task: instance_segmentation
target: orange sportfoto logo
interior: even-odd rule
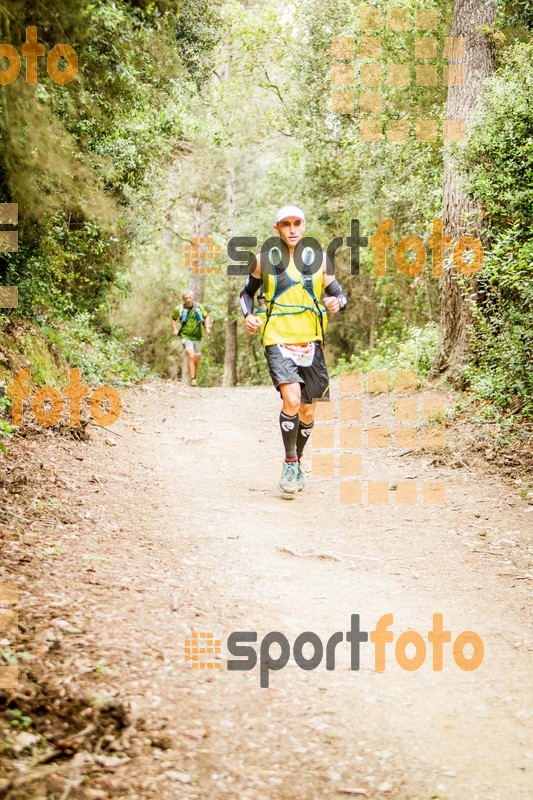
[[[199,632],[193,631],[191,639],[185,639],[185,661],[189,663],[193,669],[220,669],[222,663],[212,660],[221,654],[221,643],[220,639],[216,639],[214,634],[210,632]]]
[[[56,84],[63,85],[69,83],[76,77],[78,70],[78,56],[72,47],[66,44],[57,44],[49,52],[47,58],[47,71],[49,76]],[[26,29],[26,43],[22,45],[22,54],[26,59],[26,82],[30,85],[36,85],[38,81],[38,58],[46,56],[46,46],[37,42],[37,27],[29,25]],[[12,44],[0,44],[0,59],[6,58],[10,65],[5,69],[0,69],[0,85],[8,85],[13,83],[19,76],[21,65],[21,56]],[[66,68],[62,70],[58,67],[61,58],[66,62]]]
[[[254,670],[259,664],[259,686],[268,689],[272,672],[280,671],[288,664],[291,654],[297,666],[304,671],[313,671],[323,663],[327,671],[335,670],[339,647],[345,640],[350,646],[350,670],[360,671],[361,645],[369,642],[374,648],[374,670],[383,673],[391,662],[407,672],[418,671],[428,661],[434,672],[440,672],[452,661],[463,672],[475,671],[484,660],[484,642],[475,631],[464,630],[452,639],[452,632],[444,627],[443,613],[433,613],[432,628],[424,635],[414,630],[406,630],[396,637],[390,628],[394,623],[394,615],[388,612],[380,617],[371,631],[361,629],[359,614],[352,614],[350,630],[334,632],[325,643],[315,632],[307,630],[298,635],[291,646],[289,639],[280,631],[271,631],[260,639],[256,630],[233,631],[226,640],[227,651],[234,657],[226,661],[226,670],[239,672]],[[220,640],[211,632],[193,632],[191,639],[185,640],[185,661],[196,669],[220,669]],[[259,642],[258,651],[253,645]]]
[[[43,386],[31,395],[30,384],[30,369],[23,369],[15,376],[14,381],[7,389],[7,395],[12,399],[12,425],[17,426],[23,426],[24,399],[30,399],[33,416],[38,423],[44,426],[51,426],[56,424],[61,418],[63,414],[63,397],[57,388],[49,386]],[[91,415],[96,422],[103,426],[110,426],[117,420],[121,412],[121,398],[117,391],[109,386],[97,387],[92,393],[89,402]],[[70,425],[75,427],[80,425],[81,400],[89,395],[89,387],[80,383],[80,370],[76,368],[70,368],[70,384],[65,388],[64,395],[69,401],[69,407]],[[102,402],[107,402],[108,408],[104,410]]]

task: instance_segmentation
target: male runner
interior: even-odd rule
[[[173,334],[180,337],[186,351],[190,381],[190,385],[197,386],[197,377],[201,353],[202,324],[205,328],[206,334],[210,337],[211,329],[209,316],[205,306],[194,301],[193,291],[187,290],[182,295],[182,302],[175,309],[172,315],[171,322]],[[180,323],[180,329],[176,324],[177,319]]]
[[[284,206],[276,213],[274,230],[280,239],[280,247],[274,247],[256,256],[240,296],[240,303],[248,332],[253,333],[262,328],[262,340],[272,380],[283,400],[279,421],[285,452],[285,458],[278,487],[282,492],[293,494],[304,489],[304,481],[300,460],[314,424],[316,400],[329,400],[329,377],[323,354],[324,334],[327,324],[326,309],[333,313],[345,308],[348,300],[334,275],[333,267],[324,254],[319,262],[319,251],[298,246],[306,228],[305,213],[297,206]],[[254,313],[254,296],[262,283],[266,302],[266,319]],[[323,290],[327,296],[320,302]]]

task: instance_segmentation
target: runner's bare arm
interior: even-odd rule
[[[209,314],[206,317],[204,322],[206,333],[209,337],[211,334],[211,320]]]
[[[245,320],[246,328],[252,334],[262,326],[262,321],[259,316],[253,314],[254,298],[255,294],[259,287],[261,282],[261,275],[260,256],[257,254],[256,259],[248,276],[244,287],[240,294],[240,304]]]

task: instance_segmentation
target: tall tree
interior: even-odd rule
[[[210,203],[206,202],[202,197],[198,197],[193,208],[193,220],[192,233],[193,239],[200,240],[204,239],[208,236],[211,207]],[[196,301],[203,303],[204,301],[206,274],[195,271],[191,273],[188,287],[192,289]]]
[[[237,370],[237,303],[236,299],[237,285],[235,277],[230,277],[228,283],[225,352],[224,361],[223,386],[232,386],[236,384]],[[226,190],[229,227],[231,236],[235,236],[237,232],[236,223],[236,178],[234,166],[230,164],[227,169],[226,182]]]
[[[445,118],[451,120],[464,119],[467,128],[469,114],[473,110],[483,82],[494,70],[494,52],[492,40],[488,32],[496,20],[497,0],[456,0],[454,8],[451,37],[464,37],[465,45],[464,53],[454,52],[449,64],[464,65],[464,85],[449,87]],[[461,367],[467,360],[470,342],[471,307],[476,289],[476,278],[464,278],[450,262],[444,269],[440,281],[440,339],[433,370],[435,374],[446,371],[453,377],[457,377]],[[481,227],[481,210],[479,204],[468,198],[461,187],[453,149],[450,145],[445,155],[443,195],[443,231],[455,241],[465,234],[479,235]]]

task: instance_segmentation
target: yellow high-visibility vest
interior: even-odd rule
[[[273,274],[276,270],[262,268],[262,278],[266,305],[265,320],[262,330],[262,341],[265,346],[273,344],[296,344],[315,341],[322,341],[327,325],[326,309],[319,301],[323,291],[323,272],[321,268],[311,275],[304,277],[295,264],[292,255],[286,270],[280,274]],[[306,281],[313,291],[314,297],[306,287]]]

